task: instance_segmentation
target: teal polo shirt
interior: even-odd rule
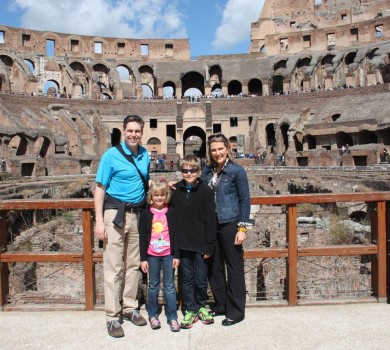
[[[101,158],[96,176],[96,183],[99,183],[105,187],[107,193],[111,196],[123,202],[138,203],[142,201],[145,198],[144,187],[142,180],[133,164],[131,164],[114,146],[105,152]],[[149,180],[149,173],[150,159],[147,151],[144,147],[139,146],[138,156],[134,156],[126,144],[124,140],[121,144],[125,153],[133,156],[134,161],[140,171],[147,180]]]

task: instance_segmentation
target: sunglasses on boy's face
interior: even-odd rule
[[[182,167],[181,171],[183,174],[187,174],[189,173],[194,174],[198,172],[198,169],[197,168],[183,169]]]

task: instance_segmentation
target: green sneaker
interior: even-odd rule
[[[202,323],[207,325],[215,323],[214,322],[214,321],[213,317],[212,317],[207,309],[203,307],[201,307],[198,311],[198,317],[201,321]]]
[[[182,321],[181,322],[181,328],[186,329],[187,329],[191,328],[194,323],[198,321],[198,318],[197,313],[189,311],[186,311],[185,315]]]

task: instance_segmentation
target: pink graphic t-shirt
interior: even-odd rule
[[[154,256],[166,256],[171,254],[170,242],[169,231],[166,214],[168,210],[167,206],[164,209],[160,210],[155,209],[152,205],[150,209],[153,214],[152,224],[152,228],[151,237],[148,249],[147,254]]]

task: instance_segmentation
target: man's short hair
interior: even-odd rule
[[[141,125],[141,129],[143,130],[145,123],[143,119],[138,115],[129,115],[125,117],[123,123],[123,129],[126,129],[127,124],[130,122],[136,122],[140,124]]]

